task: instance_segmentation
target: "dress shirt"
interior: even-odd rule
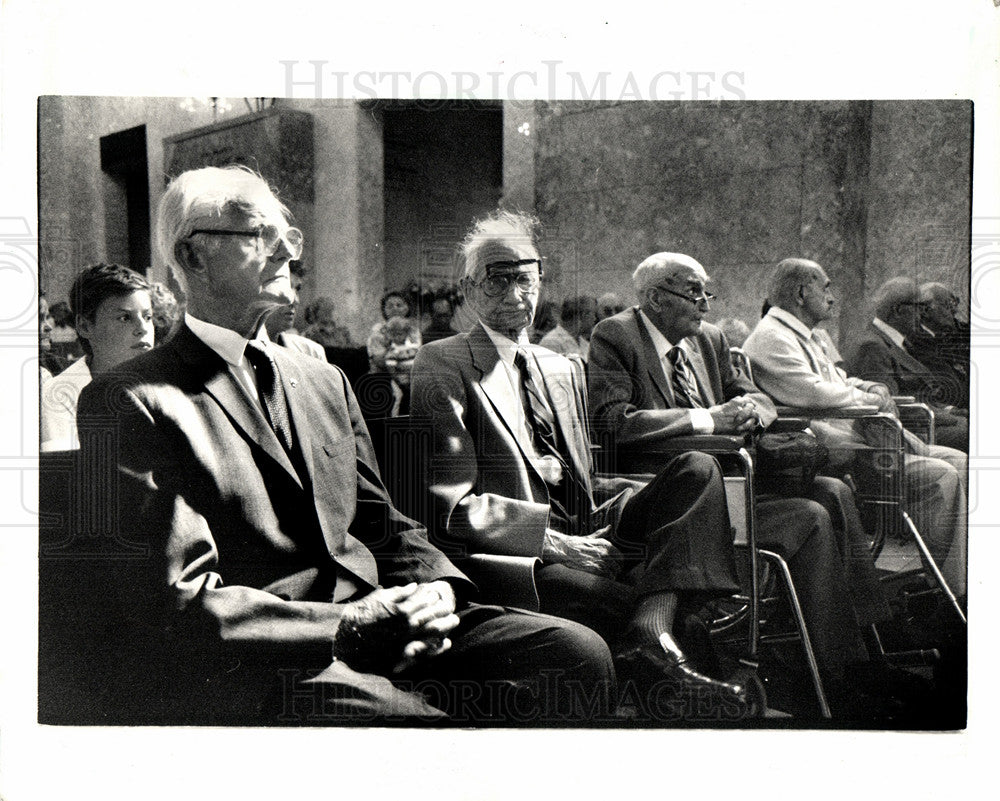
[[[41,437],[40,452],[71,450],[78,450],[80,446],[77,433],[76,411],[80,393],[93,379],[85,358],[81,358],[43,384],[41,389],[40,430]]]
[[[497,349],[498,354],[510,381],[514,397],[519,398],[522,405],[515,409],[500,409],[507,418],[522,421],[521,443],[528,453],[528,457],[544,480],[551,484],[558,484],[562,475],[562,468],[552,456],[539,456],[531,441],[523,404],[527,400],[523,395],[520,373],[513,361],[519,349],[523,349],[528,357],[529,369],[531,357],[528,351],[530,344],[526,331],[521,331],[517,342],[491,328],[480,321],[483,328]],[[540,390],[544,391],[544,385],[536,380]]]
[[[226,363],[229,371],[254,405],[263,413],[258,394],[255,372],[252,366],[245,356],[245,351],[248,339],[230,329],[202,321],[186,313],[185,321],[190,330],[207,346],[221,357]],[[269,353],[272,346],[265,327],[261,326],[256,338],[264,344],[265,351]]]
[[[873,326],[888,337],[894,344],[902,350],[905,350],[904,346],[905,336],[900,332],[877,317],[872,320]]]
[[[674,346],[640,308],[639,314],[648,332],[660,361],[668,386],[672,387],[673,365],[668,355]],[[688,411],[693,432],[697,434],[712,434],[714,430],[714,421],[709,410],[705,408],[692,409]],[[676,345],[682,349],[689,364],[690,356],[689,346],[684,338]],[[688,379],[691,387],[697,390],[698,386],[693,371],[689,371]]]

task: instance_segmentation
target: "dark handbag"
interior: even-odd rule
[[[815,477],[827,464],[829,457],[828,448],[809,431],[788,431],[784,432],[765,432],[759,435],[755,443],[757,487],[763,491],[798,496],[808,493]]]

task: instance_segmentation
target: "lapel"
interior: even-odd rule
[[[260,449],[281,466],[301,488],[301,481],[273,430],[255,404],[251,402],[230,372],[227,363],[184,325],[171,341],[179,355],[181,361],[186,363],[192,376],[204,375],[204,391],[212,397],[247,440]]]
[[[685,350],[703,400],[710,406],[718,402],[714,394],[706,365],[698,341],[691,337],[686,338],[688,346]]]
[[[641,343],[642,358],[651,381],[661,395],[668,408],[673,408],[677,406],[673,391],[666,377],[659,354],[658,354],[644,322],[640,316],[638,307],[634,307],[632,322],[636,326]]]
[[[531,464],[528,455],[531,451],[530,441],[523,416],[517,413],[521,408],[521,402],[512,385],[507,371],[499,356],[495,346],[483,327],[477,323],[469,333],[467,343],[470,349],[473,366],[480,372],[479,384],[497,415],[517,443],[525,462]]]
[[[549,359],[539,358],[539,350],[532,347],[529,351],[543,380],[548,402],[553,411],[559,435],[566,445],[565,449],[577,473],[578,479],[586,486],[589,482],[589,443],[581,429],[579,418],[576,412],[576,392],[570,374],[556,371],[548,367]]]
[[[880,337],[881,341],[885,342],[891,353],[898,364],[910,372],[919,375],[926,375],[928,372],[927,368],[917,359],[898,346],[887,335],[872,324],[870,324],[869,329]]]
[[[309,382],[304,380],[298,364],[287,349],[279,346],[271,349],[279,370],[293,428],[293,435],[306,467],[308,476],[311,482],[314,476],[313,454],[311,437],[313,429],[308,413],[309,402],[307,397]],[[287,462],[287,455],[271,429],[272,437]]]

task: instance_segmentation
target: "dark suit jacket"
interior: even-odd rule
[[[894,395],[914,395],[919,401],[934,402],[936,382],[934,375],[930,369],[892,341],[886,334],[870,323],[867,327],[864,336],[858,343],[848,362],[848,373],[864,379],[885,384]]]
[[[637,308],[633,307],[600,322],[592,331],[588,367],[589,404],[594,429],[614,432],[614,442],[619,446],[655,447],[674,437],[692,434],[688,409],[677,407],[672,388],[665,375],[651,338]],[[728,343],[718,327],[703,322],[698,335],[687,338],[689,358],[701,394],[713,406],[742,395],[750,395],[756,404],[765,427],[776,418],[773,402],[756,388],[747,376],[733,368]]]
[[[314,358],[280,348],[271,349],[281,374],[304,474],[299,475],[256,405],[247,398],[221,359],[185,326],[169,343],[123,365],[114,375],[97,377],[80,399],[78,422],[84,450],[112,462],[117,471],[100,478],[120,486],[118,524],[124,537],[145,547],[149,557],[125,567],[129,576],[108,592],[116,592],[125,623],[148,634],[146,646],[159,648],[160,657],[146,656],[150,672],[166,670],[170,659],[200,680],[198,660],[226,660],[242,669],[254,665],[279,666],[298,670],[330,663],[334,635],[345,601],[372,588],[448,578],[461,590],[472,588],[461,572],[428,541],[423,527],[394,510],[381,481],[367,431],[343,372]]]
[[[464,553],[539,557],[550,514],[550,498],[547,485],[529,458],[530,443],[519,401],[493,342],[479,324],[470,333],[423,345],[415,359],[411,389],[411,412],[414,424],[430,426],[433,444],[427,461],[425,478],[431,499],[435,533]],[[591,532],[613,524],[638,482],[593,477],[589,441],[581,408],[582,392],[569,359],[533,344],[527,348],[542,374],[549,403],[553,408],[558,436],[565,442],[571,468],[590,493],[592,512],[588,527]]]

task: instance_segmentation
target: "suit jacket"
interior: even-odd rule
[[[301,335],[287,331],[282,331],[275,337],[275,341],[279,344],[285,347],[317,358],[326,361],[326,353],[324,348],[321,344]]]
[[[599,322],[592,333],[588,369],[589,402],[594,428],[611,431],[618,446],[654,447],[674,437],[692,434],[689,410],[678,406],[670,383],[667,379],[652,340],[636,306]],[[696,336],[687,338],[689,360],[701,394],[710,405],[717,405],[746,394],[754,399],[765,427],[777,417],[770,399],[756,388],[749,378],[733,366],[727,341],[718,327],[702,322],[701,330]]]
[[[147,632],[150,644],[195,675],[197,661],[222,655],[241,666],[263,662],[296,669],[330,664],[334,634],[345,602],[376,587],[449,578],[461,589],[470,582],[427,539],[425,529],[395,510],[380,479],[368,433],[343,372],[316,359],[277,347],[271,349],[282,379],[299,455],[297,470],[260,411],[232,377],[224,361],[185,326],[168,343],[123,365],[114,375],[98,377],[81,395],[78,416],[82,447],[96,459],[108,458],[117,472],[99,476],[106,496],[117,483],[120,514],[112,522],[124,537],[143,546],[149,557],[127,566],[129,579],[115,586],[126,622]],[[154,670],[168,668],[148,656]],[[107,453],[100,446],[108,441],[116,445]]]
[[[540,557],[550,514],[549,488],[529,457],[532,451],[520,402],[492,340],[478,323],[469,333],[422,346],[415,360],[411,390],[411,412],[414,424],[428,426],[433,434],[424,473],[434,521],[432,530],[460,554],[488,554],[506,556]],[[554,412],[557,436],[565,443],[569,466],[590,496],[592,512],[586,527],[592,532],[614,524],[625,502],[638,484],[631,480],[593,478],[589,441],[582,407],[582,390],[569,359],[532,344],[527,349],[542,374],[548,400]]]
[[[955,406],[964,409],[969,408],[969,394],[970,372],[968,340],[962,348],[960,333],[952,333],[932,334],[926,331],[921,330],[911,335],[907,336],[903,344],[906,353],[918,360],[933,375],[933,393],[929,396],[937,403]]]

